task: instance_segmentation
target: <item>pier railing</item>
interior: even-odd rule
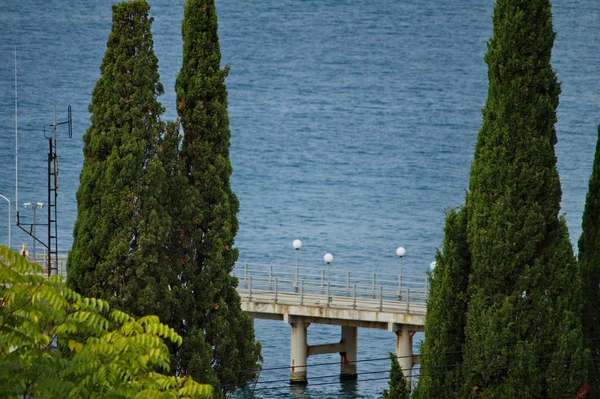
[[[53,255],[52,260],[53,266],[57,269],[53,270],[53,274],[57,274],[63,276],[65,279],[67,275],[67,270],[66,266],[69,252],[65,249],[66,250],[59,249],[58,253],[55,259]],[[35,256],[31,253],[27,255],[27,259],[31,262],[41,265],[44,269],[44,273],[47,274],[48,272],[48,258],[47,251],[45,250],[41,253],[36,253]],[[55,265],[55,261],[57,261]]]
[[[395,274],[373,272],[341,271],[336,269],[299,267],[273,264],[237,263],[233,274],[238,278],[238,291],[243,300],[273,303],[292,304],[367,310],[386,310],[410,313],[425,313],[425,306],[429,291],[428,279],[427,275]]]

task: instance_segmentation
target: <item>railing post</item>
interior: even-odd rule
[[[383,307],[383,288],[384,287],[380,286],[379,298],[380,300],[379,306],[379,310],[382,311]]]
[[[278,301],[278,278],[275,278],[275,296],[274,300],[275,298],[275,303],[279,302]]]
[[[402,301],[402,276],[401,272],[398,276],[398,300],[401,301]]]
[[[272,282],[272,277],[273,267],[271,264],[269,267],[269,280],[268,289],[271,290],[272,290],[273,287]]]
[[[372,273],[372,298],[375,299],[376,297],[375,291],[376,279],[376,273]]]
[[[330,287],[330,281],[328,281],[327,288],[327,307],[331,306],[330,305],[331,300]]]
[[[251,302],[252,300],[252,276],[250,276],[249,279],[249,284],[248,301]]]
[[[356,284],[354,284],[353,287],[353,309],[356,309]]]
[[[350,295],[349,290],[350,292],[350,273],[348,270],[347,275],[347,287],[346,289],[348,297]]]
[[[321,269],[321,293],[323,296],[324,292],[324,269]]]
[[[410,313],[410,288],[407,288],[407,313]]]
[[[303,305],[304,287],[304,280],[301,280],[300,289],[300,305]]]
[[[294,289],[295,292],[298,292],[298,285],[299,273],[298,262],[296,262],[295,274]],[[297,258],[298,256],[298,250],[297,252]]]

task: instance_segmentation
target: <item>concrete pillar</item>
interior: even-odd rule
[[[300,316],[292,320],[290,324],[291,328],[291,360],[290,383],[293,384],[307,384],[307,374],[306,370],[307,356],[307,329],[308,325]]]
[[[345,346],[345,352],[341,352],[341,369],[340,380],[344,381],[355,380],[357,379],[357,363],[356,365],[357,357],[357,327],[342,326],[342,342]]]
[[[409,331],[409,327],[406,325],[401,325],[396,332],[397,337],[396,342],[396,356],[398,356],[398,361],[400,366],[407,381],[409,388],[411,387],[412,367],[413,366],[412,359],[413,355],[412,350],[412,338],[413,334]]]

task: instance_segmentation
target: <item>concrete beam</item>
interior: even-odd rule
[[[310,319],[312,323],[341,325],[371,328],[388,329],[390,323],[410,325],[412,331],[423,331],[425,322],[425,313],[405,313],[399,312],[371,310],[345,309],[330,307],[329,308],[316,305],[296,305],[279,303],[251,302],[242,300],[241,305],[242,310],[247,313],[252,317],[257,318],[273,319],[273,314],[280,315],[275,319],[282,320],[285,315],[298,316]]]
[[[291,354],[290,359],[290,384],[307,384],[307,374],[306,370],[307,358],[307,329],[308,325],[299,318],[294,323],[290,324],[291,328],[291,339],[290,350]]]
[[[309,345],[307,353],[309,356],[325,354],[334,353],[340,353],[345,351],[345,343],[336,343],[334,344],[329,344]]]
[[[415,332],[411,332],[408,325],[402,325],[400,330],[396,334],[397,337],[396,342],[396,355],[398,358],[398,362],[407,381],[409,387],[411,387],[413,361],[412,344],[412,338]]]
[[[356,327],[342,326],[342,343],[344,344],[345,348],[344,352],[340,353],[341,357],[341,366],[340,379],[343,381],[357,380],[357,343],[358,336]]]

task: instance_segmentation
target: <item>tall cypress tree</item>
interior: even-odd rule
[[[182,29],[183,41],[183,64],[176,82],[177,107],[184,133],[182,152],[184,173],[188,180],[187,202],[181,206],[180,227],[181,265],[180,278],[183,283],[177,293],[181,301],[185,322],[181,325],[184,342],[178,356],[180,370],[203,382],[208,366],[212,367],[220,383],[220,389],[225,392],[244,385],[256,375],[257,362],[260,358],[260,346],[255,341],[252,320],[241,311],[240,300],[236,290],[237,281],[231,274],[239,252],[233,248],[235,235],[238,228],[237,213],[240,205],[228,182],[232,172],[229,156],[230,136],[225,79],[229,70],[220,68],[221,55],[217,29],[217,15],[213,0],[188,0],[185,5]],[[204,358],[208,351],[210,359]]]
[[[410,397],[410,393],[408,385],[398,361],[396,355],[390,352],[391,367],[390,374],[389,391],[385,388],[382,394],[383,399],[407,399]]]
[[[578,243],[579,251],[579,262],[583,284],[584,309],[582,318],[585,337],[592,356],[595,361],[590,363],[590,380],[592,387],[593,398],[600,398],[600,350],[600,316],[599,312],[600,306],[600,235],[598,230],[600,226],[600,124],[598,130],[598,137],[592,173],[590,178],[582,224],[582,233]]]
[[[94,88],[90,106],[91,124],[84,136],[84,163],[80,177],[80,187],[77,193],[78,214],[74,230],[74,241],[68,262],[68,284],[82,294],[106,299],[114,306],[137,315],[157,314],[164,323],[171,323],[175,298],[170,287],[178,275],[166,265],[164,245],[168,237],[171,224],[165,192],[167,176],[159,152],[166,125],[159,119],[164,109],[156,98],[163,93],[163,86],[159,83],[158,61],[154,53],[151,26],[153,19],[148,16],[150,6],[144,0],[136,0],[113,5],[113,23],[100,69],[101,75]]]
[[[581,289],[579,275],[564,218],[559,218],[561,192],[554,149],[557,139],[554,127],[560,87],[550,63],[555,34],[552,27],[551,6],[549,0],[496,0],[493,21],[493,36],[489,43],[485,60],[488,65],[489,89],[471,171],[470,190],[467,202],[468,223],[467,233],[472,265],[468,291],[470,297],[466,322],[463,368],[465,382],[462,397],[487,398],[571,398],[587,379],[581,322]]]
[[[419,382],[413,396],[417,399],[440,398],[459,398],[458,391],[462,386],[461,369],[465,322],[468,299],[467,294],[468,277],[470,272],[470,255],[467,243],[467,215],[464,207],[457,210],[451,210],[446,217],[445,236],[442,247],[442,251],[437,253],[436,258],[437,265],[430,281],[430,293],[427,304],[426,327],[425,340],[420,350],[420,373]]]

